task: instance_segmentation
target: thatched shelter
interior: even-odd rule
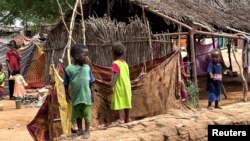
[[[137,111],[131,112],[134,118],[149,116],[166,112],[169,107],[176,104],[174,95],[176,92],[178,72],[173,68],[178,68],[178,61],[175,60],[176,56],[168,58],[171,53],[171,39],[184,34],[188,40],[188,51],[192,57],[191,62],[195,62],[195,46],[194,44],[195,38],[206,37],[223,37],[235,39],[239,39],[244,37],[235,34],[230,28],[240,30],[244,32],[250,32],[250,27],[247,16],[238,15],[241,11],[237,11],[231,9],[231,5],[225,1],[224,5],[216,1],[200,0],[202,1],[190,0],[98,0],[86,1],[84,5],[84,9],[86,29],[86,43],[90,51],[90,58],[94,61],[93,70],[95,77],[99,80],[109,81],[110,77],[110,66],[112,62],[111,47],[111,42],[120,41],[124,43],[128,52],[126,58],[130,66],[132,79],[133,89],[137,97],[134,102],[135,106],[141,113]],[[67,42],[67,31],[62,21],[60,21],[49,33],[44,50],[46,53],[46,60],[47,72],[49,72],[49,66],[53,60],[56,65],[60,57]],[[104,102],[109,100],[107,97],[111,90],[107,88],[108,84],[98,80],[95,93],[99,93],[99,100],[96,105],[96,116],[103,121],[111,121],[112,119],[108,106]],[[82,37],[80,21],[81,17],[77,14],[73,36],[74,41],[82,43]],[[195,63],[193,63],[192,70],[193,80],[197,86],[197,76]],[[69,25],[72,13],[70,9],[64,16],[64,21]],[[148,74],[143,79],[139,79],[144,68]],[[172,69],[167,68],[166,62],[171,63],[176,65],[168,66]],[[148,93],[153,89],[156,90],[152,95]],[[152,100],[148,100],[147,96],[151,96]],[[106,114],[99,111],[108,111]],[[230,9],[220,8],[224,6]],[[167,76],[165,71],[168,70]],[[248,11],[248,7],[244,10]],[[158,106],[160,109],[156,110]]]
[[[129,18],[136,15],[140,17],[144,16],[149,20],[150,26],[152,33],[172,33],[178,31],[178,25],[182,26],[182,32],[187,32],[192,33],[196,35],[212,35],[215,37],[222,36],[232,38],[240,38],[232,34],[223,34],[226,33],[234,33],[227,28],[228,27],[234,28],[246,32],[250,32],[250,28],[248,15],[242,13],[250,11],[246,5],[250,3],[244,0],[232,1],[222,1],[218,2],[217,0],[191,0],[187,1],[183,0],[126,0],[122,1],[118,0],[107,1],[93,0],[91,1],[86,1],[85,6],[85,15],[87,19],[89,16],[102,17],[109,15],[113,19],[127,23],[129,22]],[[45,50],[56,49],[63,48],[67,41],[67,33],[61,20],[55,28],[51,30],[51,36],[48,36],[53,40],[48,40]],[[72,10],[70,10],[65,14],[65,19],[66,23],[70,22]],[[78,30],[79,35],[73,34],[75,41],[82,42],[80,36],[80,30]],[[51,54],[48,54],[47,60],[49,65],[51,58]],[[80,18],[80,14],[76,18],[79,23]],[[75,30],[80,29],[80,23],[77,26]],[[61,54],[56,52],[54,57],[58,58],[57,54]],[[57,63],[59,59],[54,59],[55,63]],[[57,36],[55,41],[55,35]]]

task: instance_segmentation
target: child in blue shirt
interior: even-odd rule
[[[215,108],[222,109],[219,105],[221,89],[222,87],[222,78],[223,72],[221,64],[220,65],[221,59],[221,53],[220,49],[213,49],[211,52],[212,61],[209,65],[207,69],[207,82],[208,100],[208,109],[211,110],[213,109],[212,104],[212,102],[215,102]]]

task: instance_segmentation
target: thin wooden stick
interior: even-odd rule
[[[148,35],[149,41],[148,39],[149,43],[149,46],[151,50],[151,58],[153,61],[154,57],[154,53],[152,45],[151,32],[149,24],[149,22],[147,19],[147,23]]]
[[[83,10],[82,1],[80,0],[80,4],[79,2],[80,6],[81,12],[81,20],[82,18],[81,22],[82,28],[83,40],[83,44],[86,45],[86,38],[85,33],[86,29],[85,28],[84,17]]]
[[[223,84],[222,85],[222,92],[226,100],[228,98],[227,95],[226,89],[225,88]]]
[[[226,28],[235,32],[240,33],[247,35],[249,35],[250,37],[250,33],[245,32],[232,28],[228,26]]]
[[[193,24],[197,25],[208,30],[210,32],[214,31],[209,27],[200,23],[196,22],[193,22]]]
[[[63,59],[65,55],[66,49],[67,51],[67,56],[68,64],[71,64],[70,53],[71,42],[72,36],[74,25],[76,14],[77,7],[79,3],[80,0],[77,0],[74,7],[72,15],[70,24],[70,28],[68,37],[68,41],[64,49],[61,60],[63,60]]]
[[[66,4],[69,6],[72,11],[73,9],[73,7],[69,4],[67,0],[65,0]],[[80,15],[82,15],[77,11],[75,12]]]
[[[238,61],[236,57],[234,49],[233,48],[232,52],[235,60],[240,70],[240,72],[242,79],[243,83],[242,81],[243,85],[243,87],[246,91],[247,89],[247,82],[244,76],[243,70]],[[246,101],[247,101],[247,96],[243,91],[243,97],[244,95],[243,100]]]
[[[69,30],[66,23],[64,19],[64,13],[63,13],[61,5],[60,6],[59,0],[57,0],[57,1],[59,8],[62,20],[63,23],[69,35]],[[75,43],[74,39],[72,37],[72,41]]]

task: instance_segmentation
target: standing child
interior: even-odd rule
[[[6,75],[2,70],[2,65],[0,62],[0,100],[1,100],[4,92],[4,88],[5,84]]]
[[[13,71],[19,70],[21,69],[21,65],[20,60],[21,62],[21,56],[17,49],[17,45],[15,40],[12,40],[7,44],[9,47],[11,49],[6,52],[6,64],[8,69],[8,73],[9,77],[12,75]],[[9,86],[9,98],[13,100],[15,100],[15,97],[13,97],[15,81],[10,79],[9,80],[8,84]]]
[[[118,119],[115,123],[117,124],[122,123],[128,123],[130,120],[130,109],[132,108],[131,101],[131,96],[132,98],[131,92],[132,94],[131,87],[130,76],[128,64],[126,62],[123,57],[125,53],[125,48],[123,44],[119,42],[113,44],[113,50],[112,48],[113,55],[113,59],[115,60],[112,65],[112,78],[111,83],[113,91],[113,93],[111,101],[111,109],[119,112],[119,121]],[[123,116],[125,112],[125,119]]]
[[[72,122],[76,121],[77,123],[78,130],[77,135],[82,135],[83,133],[83,138],[86,139],[90,137],[90,133],[89,129],[91,120],[91,107],[93,100],[93,94],[92,85],[95,80],[91,72],[90,66],[88,64],[89,61],[88,56],[88,50],[85,46],[80,44],[76,44],[71,48],[70,53],[71,57],[72,57],[74,62],[73,64],[68,66],[65,70],[65,76],[64,81],[67,103],[71,100],[72,106]],[[85,122],[85,131],[82,130],[82,118],[84,118]],[[71,95],[70,97],[69,93],[69,86],[70,84]]]
[[[207,69],[207,82],[208,100],[208,109],[211,110],[213,109],[212,104],[212,102],[216,101],[215,102],[215,108],[221,109],[220,105],[219,107],[220,96],[222,85],[222,75],[223,73],[221,63],[220,65],[221,59],[221,53],[220,49],[213,49],[211,52],[212,61],[209,65]]]
[[[20,70],[14,70],[12,74],[9,79],[12,80],[16,81],[15,82],[14,87],[14,91],[13,95],[18,98],[21,99],[25,96],[26,96],[26,92],[25,87],[28,86],[28,85],[21,74],[20,75]]]

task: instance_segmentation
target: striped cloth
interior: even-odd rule
[[[31,45],[21,49],[19,49],[21,56],[21,74],[25,77],[30,64],[32,60],[32,58],[36,48],[36,45],[35,44],[31,44]],[[8,71],[6,63],[6,53],[9,49],[10,48],[6,45],[2,45],[1,47],[0,45],[0,62],[3,66],[3,70],[6,74],[7,75],[8,75]],[[9,93],[8,86],[8,79],[6,79],[5,86],[5,94],[8,94]]]

